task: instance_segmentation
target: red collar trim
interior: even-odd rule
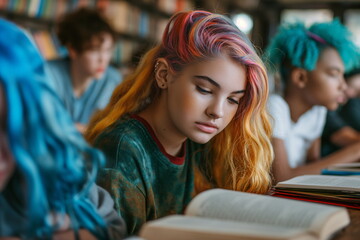
[[[164,148],[163,146],[156,136],[155,133],[150,125],[146,120],[141,117],[137,115],[131,115],[130,117],[142,123],[146,128],[158,146],[161,152],[174,164],[178,165],[182,165],[184,162],[185,161],[186,145],[184,142],[182,146],[181,153],[182,153],[180,157],[173,156],[167,153]]]

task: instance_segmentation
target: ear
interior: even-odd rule
[[[294,85],[300,88],[304,88],[306,86],[308,78],[307,77],[307,71],[305,69],[301,68],[294,68],[291,73],[291,81],[293,84]]]
[[[167,62],[164,58],[158,58],[156,62],[154,68],[154,74],[156,82],[159,88],[164,89],[166,89],[168,86],[168,82],[170,70],[169,64]]]

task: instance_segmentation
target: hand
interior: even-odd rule
[[[82,123],[77,123],[75,124],[77,129],[80,133],[84,134],[87,129],[87,125],[81,124]]]
[[[53,239],[58,240],[75,240],[75,232],[71,229],[70,228],[71,223],[70,219],[68,215],[62,215],[55,213],[51,213],[51,217],[54,224],[60,224],[55,233],[54,234]],[[84,229],[80,229],[79,231],[79,235],[80,239],[89,240],[96,240],[96,239],[89,231]]]
[[[70,229],[70,225],[71,223],[70,219],[68,215],[64,215],[57,213],[54,212],[50,214],[50,217],[52,221],[53,225],[57,225],[57,230],[58,232],[67,231]]]

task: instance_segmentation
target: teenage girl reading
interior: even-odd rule
[[[266,107],[268,92],[268,82],[264,66],[247,37],[227,17],[203,11],[189,11],[175,14],[169,21],[160,44],[152,49],[144,56],[135,72],[116,88],[107,107],[94,116],[86,135],[89,141],[104,152],[107,158],[107,166],[100,172],[98,183],[109,191],[115,200],[115,206],[128,225],[130,234],[136,233],[144,222],[174,213],[181,213],[195,194],[208,188],[223,188],[250,192],[267,193],[271,180],[269,172],[273,156],[270,141],[271,128]]]

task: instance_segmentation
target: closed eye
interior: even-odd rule
[[[239,101],[232,98],[228,98],[228,101],[232,104],[237,104],[238,106],[239,102]]]
[[[196,89],[201,93],[206,94],[210,94],[213,92],[203,89],[205,88],[202,88],[198,86],[196,86]]]
[[[333,72],[329,74],[331,77],[337,78],[342,77],[342,74],[340,74],[336,72],[335,73]]]

